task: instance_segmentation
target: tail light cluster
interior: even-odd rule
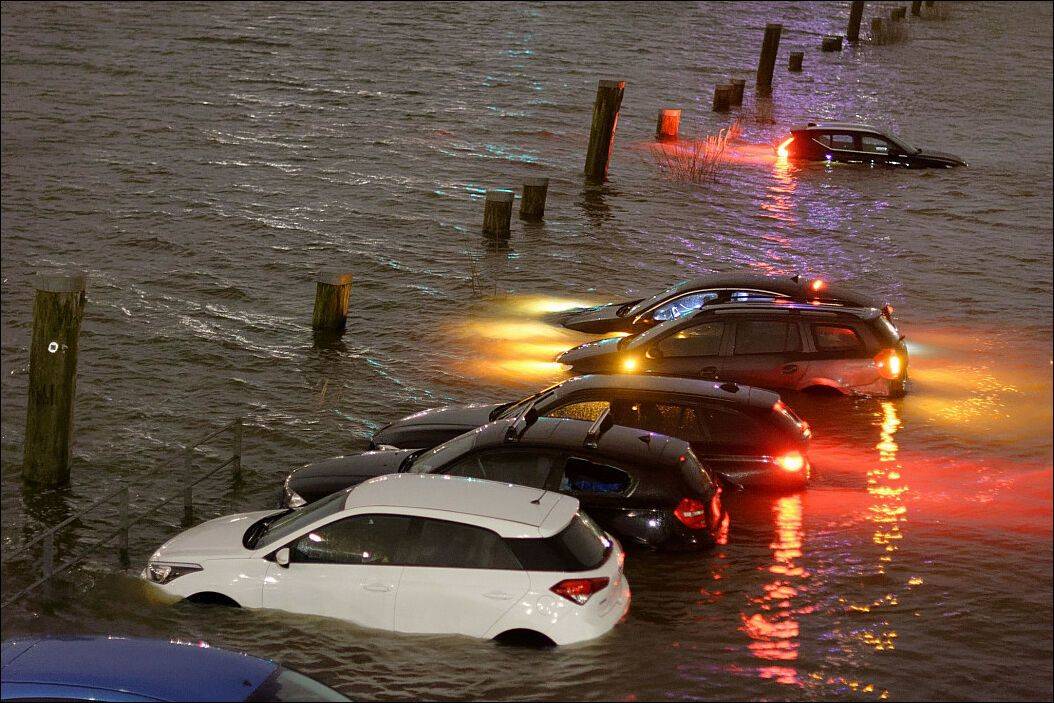
[[[568,579],[560,582],[551,587],[552,592],[578,605],[583,605],[595,594],[601,591],[608,586],[609,580],[606,576],[596,578]]]
[[[894,349],[885,349],[878,353],[874,358],[874,363],[879,373],[879,375],[888,380],[895,380],[901,377],[904,369],[904,361]]]
[[[707,529],[707,514],[708,508],[707,504],[693,498],[685,497],[674,510],[675,517],[686,526],[691,529]]]
[[[793,136],[786,139],[786,140],[779,144],[776,150],[779,157],[783,158],[787,158],[789,155],[789,150],[788,148],[794,140]]]
[[[806,460],[802,453],[795,451],[791,451],[775,458],[776,465],[783,470],[789,473],[800,473],[806,466]]]

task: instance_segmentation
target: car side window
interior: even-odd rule
[[[881,137],[870,135],[864,135],[861,139],[861,151],[883,155],[887,155],[893,152],[892,146],[889,141]]]
[[[738,355],[767,354],[796,351],[800,349],[800,336],[797,322],[770,320],[741,320],[736,325],[734,349],[733,354]]]
[[[709,322],[683,329],[661,340],[658,344],[658,348],[665,357],[677,357],[714,356],[719,355],[724,324],[722,322]]]
[[[835,351],[839,352],[860,351],[864,350],[864,345],[856,331],[849,327],[837,325],[813,325],[812,329],[816,347],[820,351]]]
[[[833,133],[829,135],[831,148],[841,150],[855,150],[855,135],[847,133]]]
[[[717,299],[718,294],[713,292],[701,292],[683,296],[669,302],[655,309],[651,317],[657,321],[666,321],[680,317],[699,308],[708,302]]]
[[[522,566],[507,544],[497,533],[480,527],[455,522],[424,518],[411,518],[414,524],[411,529],[412,543],[405,554],[404,566],[442,568],[522,570]]]
[[[290,550],[291,561],[299,563],[393,565],[399,563],[399,551],[405,545],[410,518],[406,516],[378,514],[355,516],[327,524],[301,537]]]
[[[680,437],[686,441],[739,446],[759,446],[766,442],[769,434],[763,424],[747,414],[732,408],[705,404],[701,404],[692,408],[692,413],[684,415],[684,428]]]
[[[474,478],[501,482],[541,489],[547,486],[551,472],[559,455],[554,453],[534,451],[529,449],[499,449],[478,452],[464,458],[439,472],[446,475]]]
[[[618,495],[623,494],[630,488],[631,478],[627,473],[617,468],[576,457],[572,457],[567,460],[561,485],[560,490],[576,495]]]
[[[599,418],[603,411],[609,408],[610,404],[606,401],[602,400],[592,400],[574,402],[558,407],[546,413],[546,417],[561,418],[567,418],[588,421],[592,422]]]

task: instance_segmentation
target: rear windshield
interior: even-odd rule
[[[586,515],[579,513],[563,531],[552,537],[541,539],[507,539],[506,541],[525,569],[529,571],[550,571],[565,572],[586,571],[598,568],[606,559],[611,547],[611,542],[606,536]]]
[[[692,451],[688,450],[683,456],[681,464],[682,470],[682,474],[689,486],[701,496],[708,496],[714,491],[714,486],[713,481],[709,473],[700,463]]]

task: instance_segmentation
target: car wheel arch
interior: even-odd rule
[[[536,647],[552,647],[556,646],[556,642],[549,636],[537,630],[529,628],[511,628],[500,633],[494,636],[492,640],[504,645]]]
[[[802,382],[799,387],[799,390],[805,392],[827,392],[834,391],[841,395],[849,395],[849,393],[842,385],[832,379],[820,378],[811,378]]]
[[[241,605],[233,598],[225,594],[213,591],[202,591],[188,596],[183,600],[187,602],[202,605],[220,605],[232,607],[241,607]]]

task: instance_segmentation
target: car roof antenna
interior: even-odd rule
[[[529,502],[535,505],[540,505],[542,499],[546,494],[549,490],[543,489],[542,493],[535,499]]]

